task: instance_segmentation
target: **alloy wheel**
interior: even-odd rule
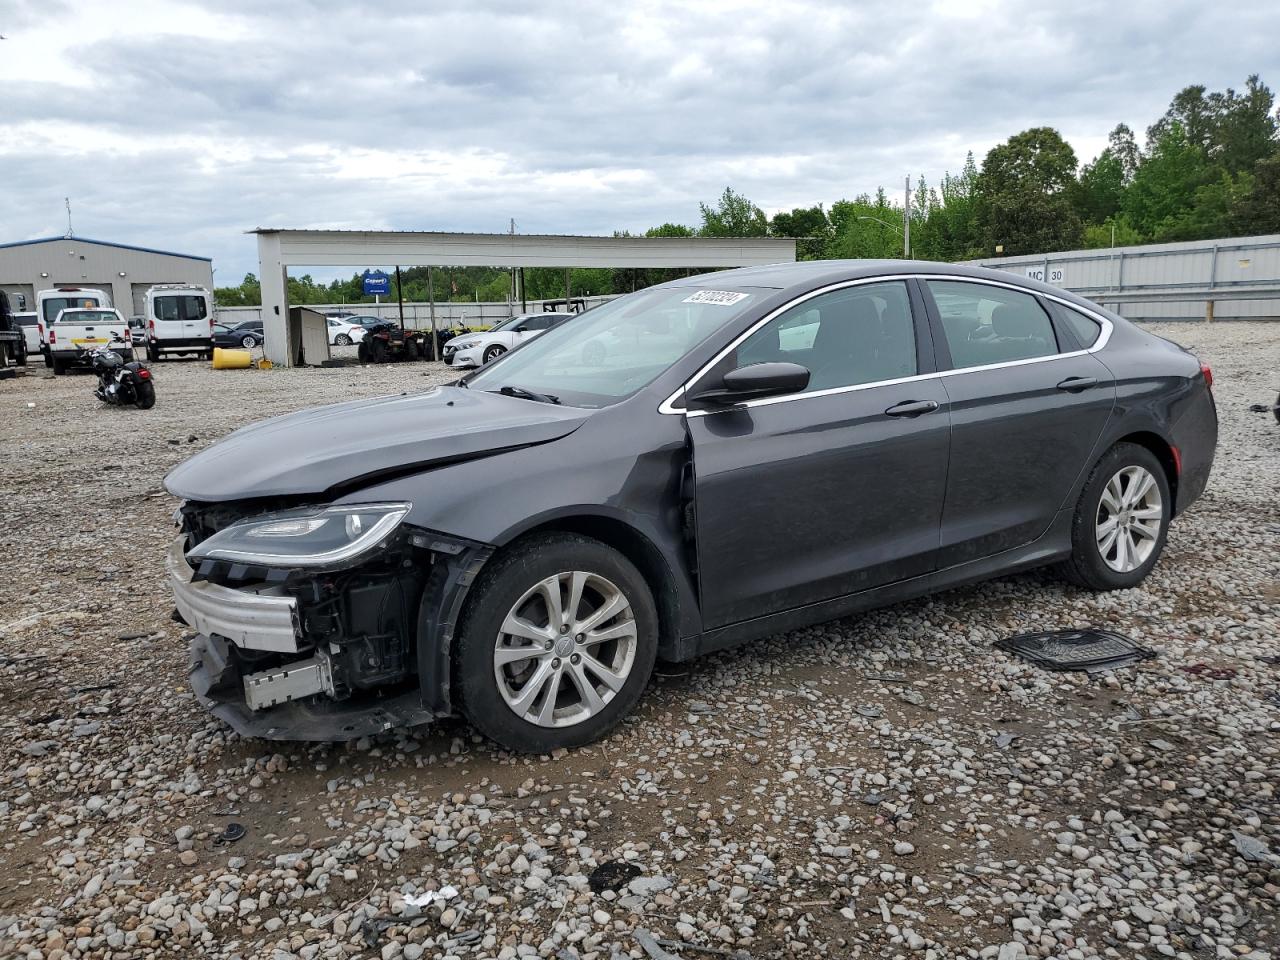
[[[543,727],[569,727],[593,717],[606,707],[626,684],[635,660],[637,645],[637,626],[629,599],[613,582],[595,573],[569,570],[544,579],[525,592],[509,610],[496,639],[493,661],[498,690],[509,708],[524,721]]]
[[[1158,542],[1163,522],[1163,504],[1159,485],[1153,475],[1144,467],[1132,465],[1123,468],[1114,474],[1103,489],[1095,520],[1095,537],[1100,554],[1109,568],[1120,573],[1128,573],[1142,566],[1150,557]]]
[[[245,349],[253,349],[256,345],[256,339],[251,335],[245,335],[241,341],[242,347]]]

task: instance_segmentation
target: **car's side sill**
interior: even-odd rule
[[[669,659],[679,661],[714,652],[777,633],[800,628],[995,577],[1017,573],[1065,559],[1070,553],[1071,510],[1061,510],[1047,532],[1032,543],[988,557],[964,563],[918,577],[715,629],[694,637],[683,638],[670,649]]]

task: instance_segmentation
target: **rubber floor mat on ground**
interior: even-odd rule
[[[1129,666],[1156,655],[1154,651],[1140,646],[1124,636],[1109,631],[1092,629],[1068,629],[1062,630],[1027,633],[1001,639],[993,645],[997,648],[1016,655],[1046,669],[1064,671],[1103,672]]]

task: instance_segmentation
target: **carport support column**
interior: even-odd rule
[[[280,234],[272,232],[260,232],[258,236],[262,314],[266,355],[274,364],[291,366],[291,356],[288,323],[289,314],[287,295],[286,268],[282,261]]]

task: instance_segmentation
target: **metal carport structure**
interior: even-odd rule
[[[359,231],[259,228],[252,231],[258,238],[261,290],[266,354],[273,362],[289,365],[289,315],[286,278],[288,267],[443,266],[641,268],[721,267],[726,268],[795,261],[795,239],[763,238],[660,238],[509,234],[450,233],[419,231]]]

